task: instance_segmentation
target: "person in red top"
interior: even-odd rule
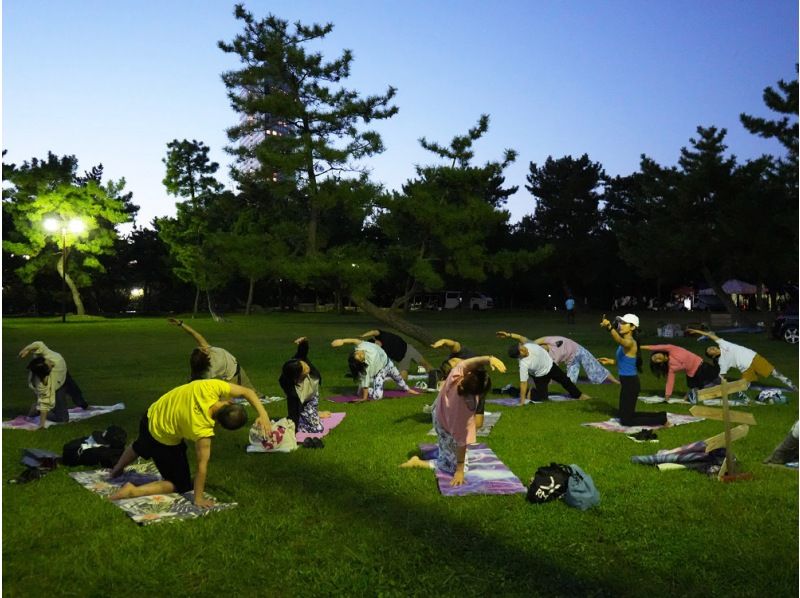
[[[665,399],[669,399],[673,391],[676,372],[686,371],[687,384],[690,394],[694,390],[719,383],[719,368],[703,361],[701,357],[681,347],[669,344],[661,345],[642,345],[641,348],[652,352],[650,359],[650,368],[652,373],[659,377],[666,377],[666,384],[664,394]]]

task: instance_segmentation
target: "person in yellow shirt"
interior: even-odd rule
[[[163,479],[138,486],[131,483],[125,484],[109,498],[114,500],[174,492],[185,493],[194,489],[194,505],[202,507],[212,506],[213,502],[203,496],[211,450],[211,442],[217,422],[226,429],[237,430],[246,424],[247,416],[243,406],[231,402],[231,397],[243,396],[256,410],[261,431],[267,436],[271,431],[269,416],[253,390],[221,380],[206,379],[192,381],[169,391],[152,404],[141,420],[138,439],[127,448],[109,474],[109,480],[119,476],[127,466],[139,457],[152,459]],[[185,440],[194,441],[197,465],[194,483],[191,478]]]

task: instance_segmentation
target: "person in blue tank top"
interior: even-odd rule
[[[612,337],[619,345],[616,351],[616,360],[620,385],[619,420],[622,425],[629,426],[662,426],[667,424],[667,414],[663,412],[636,412],[636,405],[640,388],[640,383],[638,374],[642,369],[642,362],[638,340],[639,332],[639,318],[633,314],[628,314],[616,318],[616,327],[604,316],[600,324],[610,332]],[[607,358],[599,358],[600,363],[608,365],[614,364],[615,360]]]

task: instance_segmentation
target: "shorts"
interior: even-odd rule
[[[413,361],[419,365],[422,362],[423,358],[417,349],[410,344],[407,344],[407,349],[405,354],[401,360],[395,365],[399,371],[410,371],[411,362]]]
[[[760,355],[756,354],[750,365],[742,374],[742,378],[749,382],[753,382],[757,381],[759,377],[764,378],[769,377],[774,369],[776,368]]]
[[[140,419],[139,436],[131,446],[138,456],[147,459],[152,459],[163,479],[172,482],[177,493],[185,493],[193,489],[187,454],[187,446],[183,439],[178,445],[166,445],[156,440],[149,431],[149,420],[146,414]]]

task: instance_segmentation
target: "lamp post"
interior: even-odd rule
[[[55,218],[47,218],[44,222],[44,226],[47,231],[52,232],[60,231],[61,235],[62,257],[62,323],[66,323],[66,261],[67,257],[66,246],[66,239],[67,231],[77,235],[85,230],[85,224],[80,218],[74,218],[66,222],[63,220]]]

